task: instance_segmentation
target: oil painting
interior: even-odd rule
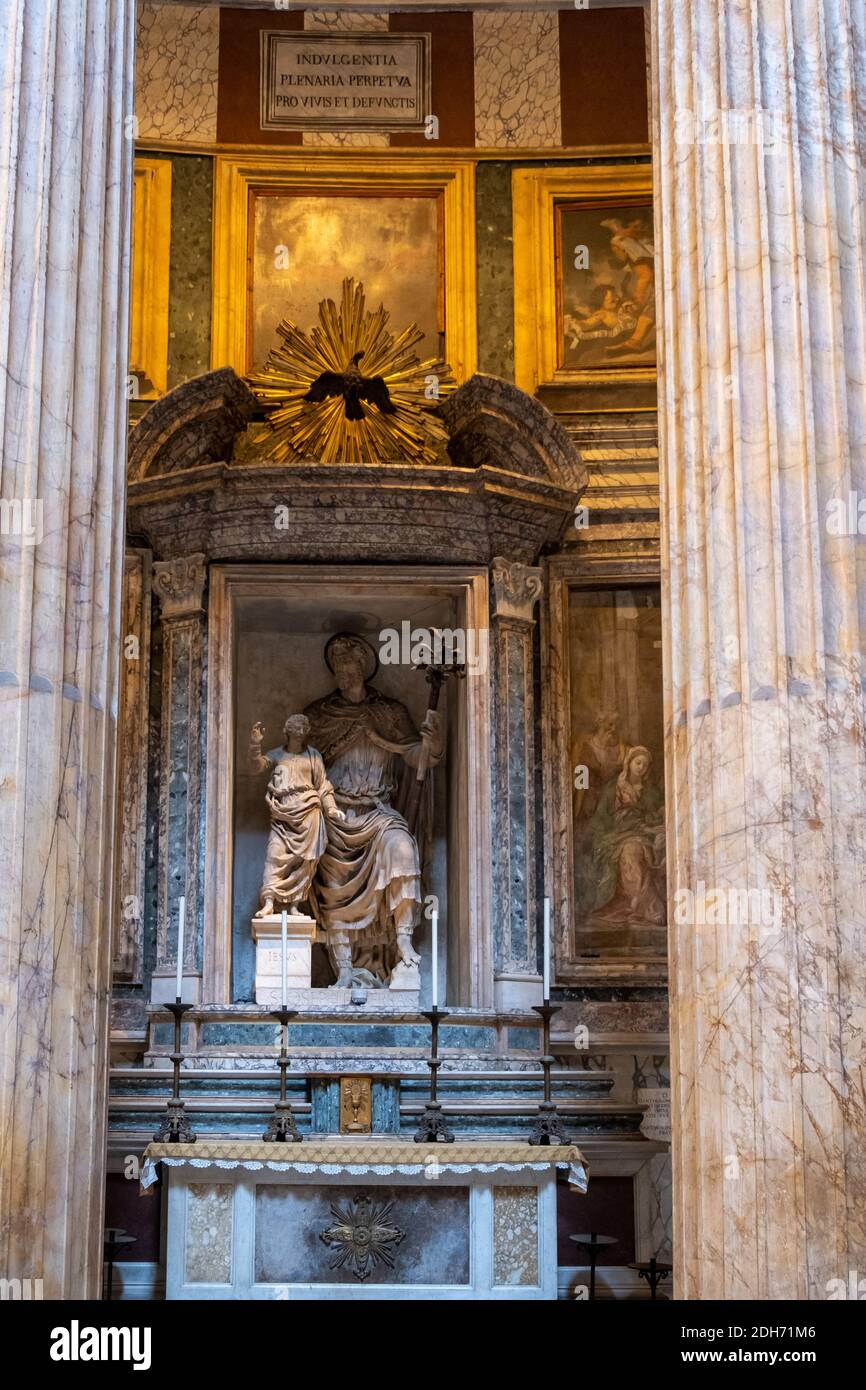
[[[653,220],[651,203],[591,204],[584,202],[556,202],[558,367],[567,371],[655,366],[656,340]]]
[[[390,328],[399,333],[415,322],[425,335],[419,349],[421,357],[436,356],[444,349],[444,290],[442,270],[442,199],[436,194],[295,193],[272,189],[250,190],[250,277],[248,287],[250,370],[262,369],[276,340],[276,328],[282,317],[289,317],[305,332],[318,322],[318,304],[327,297],[339,302],[342,282],[347,275],[363,283],[368,309],[383,304],[390,314]]]
[[[603,591],[572,589],[569,596],[570,738],[571,755],[575,957],[594,955],[654,958],[665,953],[666,935],[665,833],[663,779],[661,617],[658,591],[649,587]]]

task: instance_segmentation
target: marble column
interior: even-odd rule
[[[841,0],[654,0],[656,238],[660,323],[660,392],[670,928],[676,1295],[688,1299],[822,1299],[866,1264],[866,1120],[863,1029],[866,1000],[866,762],[864,758],[863,646],[866,627],[866,541],[857,533],[856,501],[866,499],[866,207],[864,203],[866,24],[863,7]]]
[[[203,553],[153,564],[153,589],[161,604],[162,644],[162,693],[159,771],[159,817],[157,899],[157,957],[152,979],[151,999],[156,1003],[175,998],[179,899],[186,898],[186,927],[184,941],[184,1001],[197,1003],[201,997],[201,948],[199,915],[202,820],[203,699],[204,691],[204,617],[203,596],[207,570]]]
[[[535,628],[534,608],[542,591],[541,570],[499,557],[492,562],[492,624],[491,641],[495,698],[493,828],[493,842],[496,847],[494,869],[494,997],[497,1008],[529,1007],[541,999],[538,959],[538,908],[536,864],[536,736],[533,645]]]
[[[41,1279],[45,1299],[98,1297],[102,1251],[108,999],[111,963],[114,766],[119,664],[124,493],[134,5],[127,0],[5,0],[0,10],[0,449],[2,457],[2,532],[0,543],[0,1042],[0,1272],[7,1279]]]

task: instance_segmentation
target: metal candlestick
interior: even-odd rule
[[[302,1142],[303,1137],[297,1128],[291,1105],[287,1100],[286,1077],[288,1065],[287,1030],[289,1021],[296,1016],[297,1011],[283,1008],[271,1012],[271,1016],[278,1020],[281,1026],[281,1048],[278,1064],[280,1071],[280,1092],[279,1099],[274,1106],[274,1113],[267,1130],[262,1136],[264,1142]]]
[[[448,1012],[434,1006],[430,1011],[423,1011],[421,1015],[431,1023],[431,1055],[427,1062],[431,1072],[430,1097],[427,1103],[418,1129],[414,1137],[415,1143],[438,1142],[447,1143],[454,1142],[455,1137],[448,1127],[440,1104],[437,1099],[437,1073],[441,1063],[438,1054],[438,1034],[439,1022],[449,1016]]]
[[[166,1009],[174,1016],[174,1049],[171,1055],[173,1074],[172,1097],[167,1102],[167,1113],[161,1128],[154,1134],[154,1141],[162,1143],[195,1143],[197,1136],[192,1130],[185,1114],[184,1102],[180,1098],[180,1068],[183,1058],[181,1047],[181,1026],[184,1013],[195,1006],[190,1003],[182,1003],[179,999],[174,1002],[166,1004]]]
[[[105,1228],[104,1235],[103,1256],[104,1260],[103,1277],[103,1301],[111,1301],[113,1296],[113,1277],[114,1265],[118,1255],[125,1245],[137,1242],[137,1237],[129,1234],[119,1228]]]
[[[564,1130],[562,1121],[557,1112],[556,1106],[551,1099],[551,1086],[550,1071],[555,1059],[550,1053],[550,1020],[555,1013],[561,1011],[559,1006],[552,1006],[547,998],[541,1006],[533,1006],[534,1011],[540,1015],[543,1021],[543,1053],[540,1059],[544,1072],[544,1082],[543,1101],[539,1106],[528,1140],[529,1144],[535,1146],[540,1145],[565,1144],[569,1142]]]
[[[599,1251],[606,1247],[618,1243],[618,1238],[602,1235],[595,1232],[571,1235],[570,1240],[589,1252],[590,1260],[590,1275],[589,1300],[594,1301],[596,1297],[595,1289],[596,1283],[596,1270]]]
[[[659,1283],[669,1278],[673,1267],[669,1262],[657,1260],[654,1255],[649,1261],[631,1263],[629,1267],[635,1269],[639,1277],[646,1280],[650,1289],[650,1297],[652,1301],[657,1301],[657,1290]]]

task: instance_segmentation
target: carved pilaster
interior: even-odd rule
[[[511,619],[534,625],[534,610],[542,591],[542,570],[538,567],[532,567],[516,562],[510,562],[502,557],[496,557],[491,565],[493,616],[499,619]]]
[[[493,815],[494,842],[498,847],[494,876],[494,988],[497,1007],[524,1006],[538,1001],[537,929],[538,909],[536,878],[536,771],[534,675],[534,610],[542,590],[541,570],[497,557],[491,566],[492,588],[493,663],[496,698]]]
[[[161,603],[163,622],[198,616],[203,613],[202,601],[206,575],[206,561],[202,552],[164,562],[156,562],[153,566],[153,589]]]
[[[148,757],[148,709],[149,701],[152,559],[150,550],[129,548],[125,554],[121,637],[122,657],[118,744],[118,791],[119,797],[117,891],[115,918],[113,977],[117,983],[135,985],[142,981],[146,817]]]
[[[203,594],[206,576],[205,557],[199,553],[153,565],[153,588],[161,603],[163,642],[162,697],[159,760],[159,814],[157,908],[157,957],[152,986],[153,1001],[174,997],[179,897],[186,897],[186,928],[184,948],[184,975],[191,977],[184,990],[184,999],[197,1000],[200,995],[199,850],[201,827],[201,739],[203,712],[204,620]]]

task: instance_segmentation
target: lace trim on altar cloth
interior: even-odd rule
[[[423,1175],[428,1171],[430,1154],[426,1162],[410,1163],[403,1162],[365,1163],[331,1162],[306,1162],[299,1158],[289,1161],[243,1159],[197,1158],[188,1156],[176,1157],[162,1156],[155,1158],[145,1157],[140,1176],[141,1188],[146,1189],[156,1181],[158,1163],[179,1167],[234,1169],[239,1167],[251,1171],[266,1169],[279,1172],[292,1171],[297,1173],[331,1175],[343,1173],[358,1175],[369,1173],[382,1176],[394,1174]],[[587,1190],[588,1180],[585,1166],[569,1157],[550,1158],[543,1161],[517,1161],[467,1162],[449,1161],[435,1154],[435,1161],[440,1170],[461,1174],[499,1172],[543,1171],[552,1168],[568,1168],[568,1184],[584,1194]]]

